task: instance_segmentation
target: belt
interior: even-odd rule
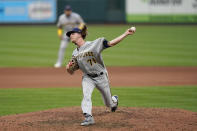
[[[101,72],[98,74],[86,74],[89,76],[93,78],[100,76],[104,74],[105,73]]]

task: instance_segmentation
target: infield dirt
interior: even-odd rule
[[[110,83],[111,87],[121,87],[142,86],[163,86],[186,85],[197,85],[197,67],[108,67]],[[32,87],[30,88],[49,87],[81,87],[81,82],[82,74],[79,70],[73,75],[69,75],[64,68],[57,69],[53,68],[48,68],[44,67],[42,68],[0,68],[0,88],[25,88]]]

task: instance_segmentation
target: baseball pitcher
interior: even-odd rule
[[[102,95],[105,105],[110,108],[112,112],[115,112],[118,106],[118,96],[111,96],[111,93],[109,84],[108,73],[104,64],[101,53],[104,50],[114,46],[124,39],[126,37],[129,35],[133,35],[135,31],[130,29],[126,30],[123,34],[116,38],[110,41],[108,41],[104,38],[99,38],[93,41],[85,41],[85,38],[87,33],[86,26],[82,27],[84,28],[75,28],[71,31],[67,32],[66,34],[77,47],[73,52],[72,57],[72,58],[66,67],[68,73],[72,74],[78,69],[82,70],[83,74],[82,81],[83,95],[83,99],[81,105],[82,110],[85,117],[85,120],[80,124],[83,126],[94,124],[94,120],[92,114],[92,105],[91,96],[93,91],[95,87],[99,90]]]
[[[67,46],[70,40],[69,37],[66,36],[66,32],[71,31],[74,27],[78,27],[81,23],[82,26],[84,22],[83,20],[80,16],[79,14],[72,12],[71,6],[67,5],[64,10],[64,13],[61,15],[60,15],[57,25],[58,29],[57,34],[58,32],[58,37],[59,37],[61,41],[60,43],[60,47],[59,49],[57,62],[55,63],[54,67],[58,68],[62,66],[62,62],[64,57],[64,53]]]

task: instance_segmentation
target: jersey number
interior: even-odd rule
[[[93,59],[88,59],[87,61],[92,67],[93,63],[97,63],[95,58],[91,58]]]

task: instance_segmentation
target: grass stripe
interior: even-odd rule
[[[80,106],[82,98],[82,88],[22,88],[14,89],[10,88],[8,89],[0,89],[0,116],[4,115],[22,113],[36,111],[62,107],[73,106]],[[117,94],[119,97],[119,105],[129,107],[142,107],[173,108],[179,108],[193,111],[197,112],[197,86],[171,86],[169,87],[139,87],[126,88],[122,87],[116,88],[111,88],[112,94]],[[98,90],[95,89],[92,96],[93,106],[104,106],[102,100],[101,95]]]

